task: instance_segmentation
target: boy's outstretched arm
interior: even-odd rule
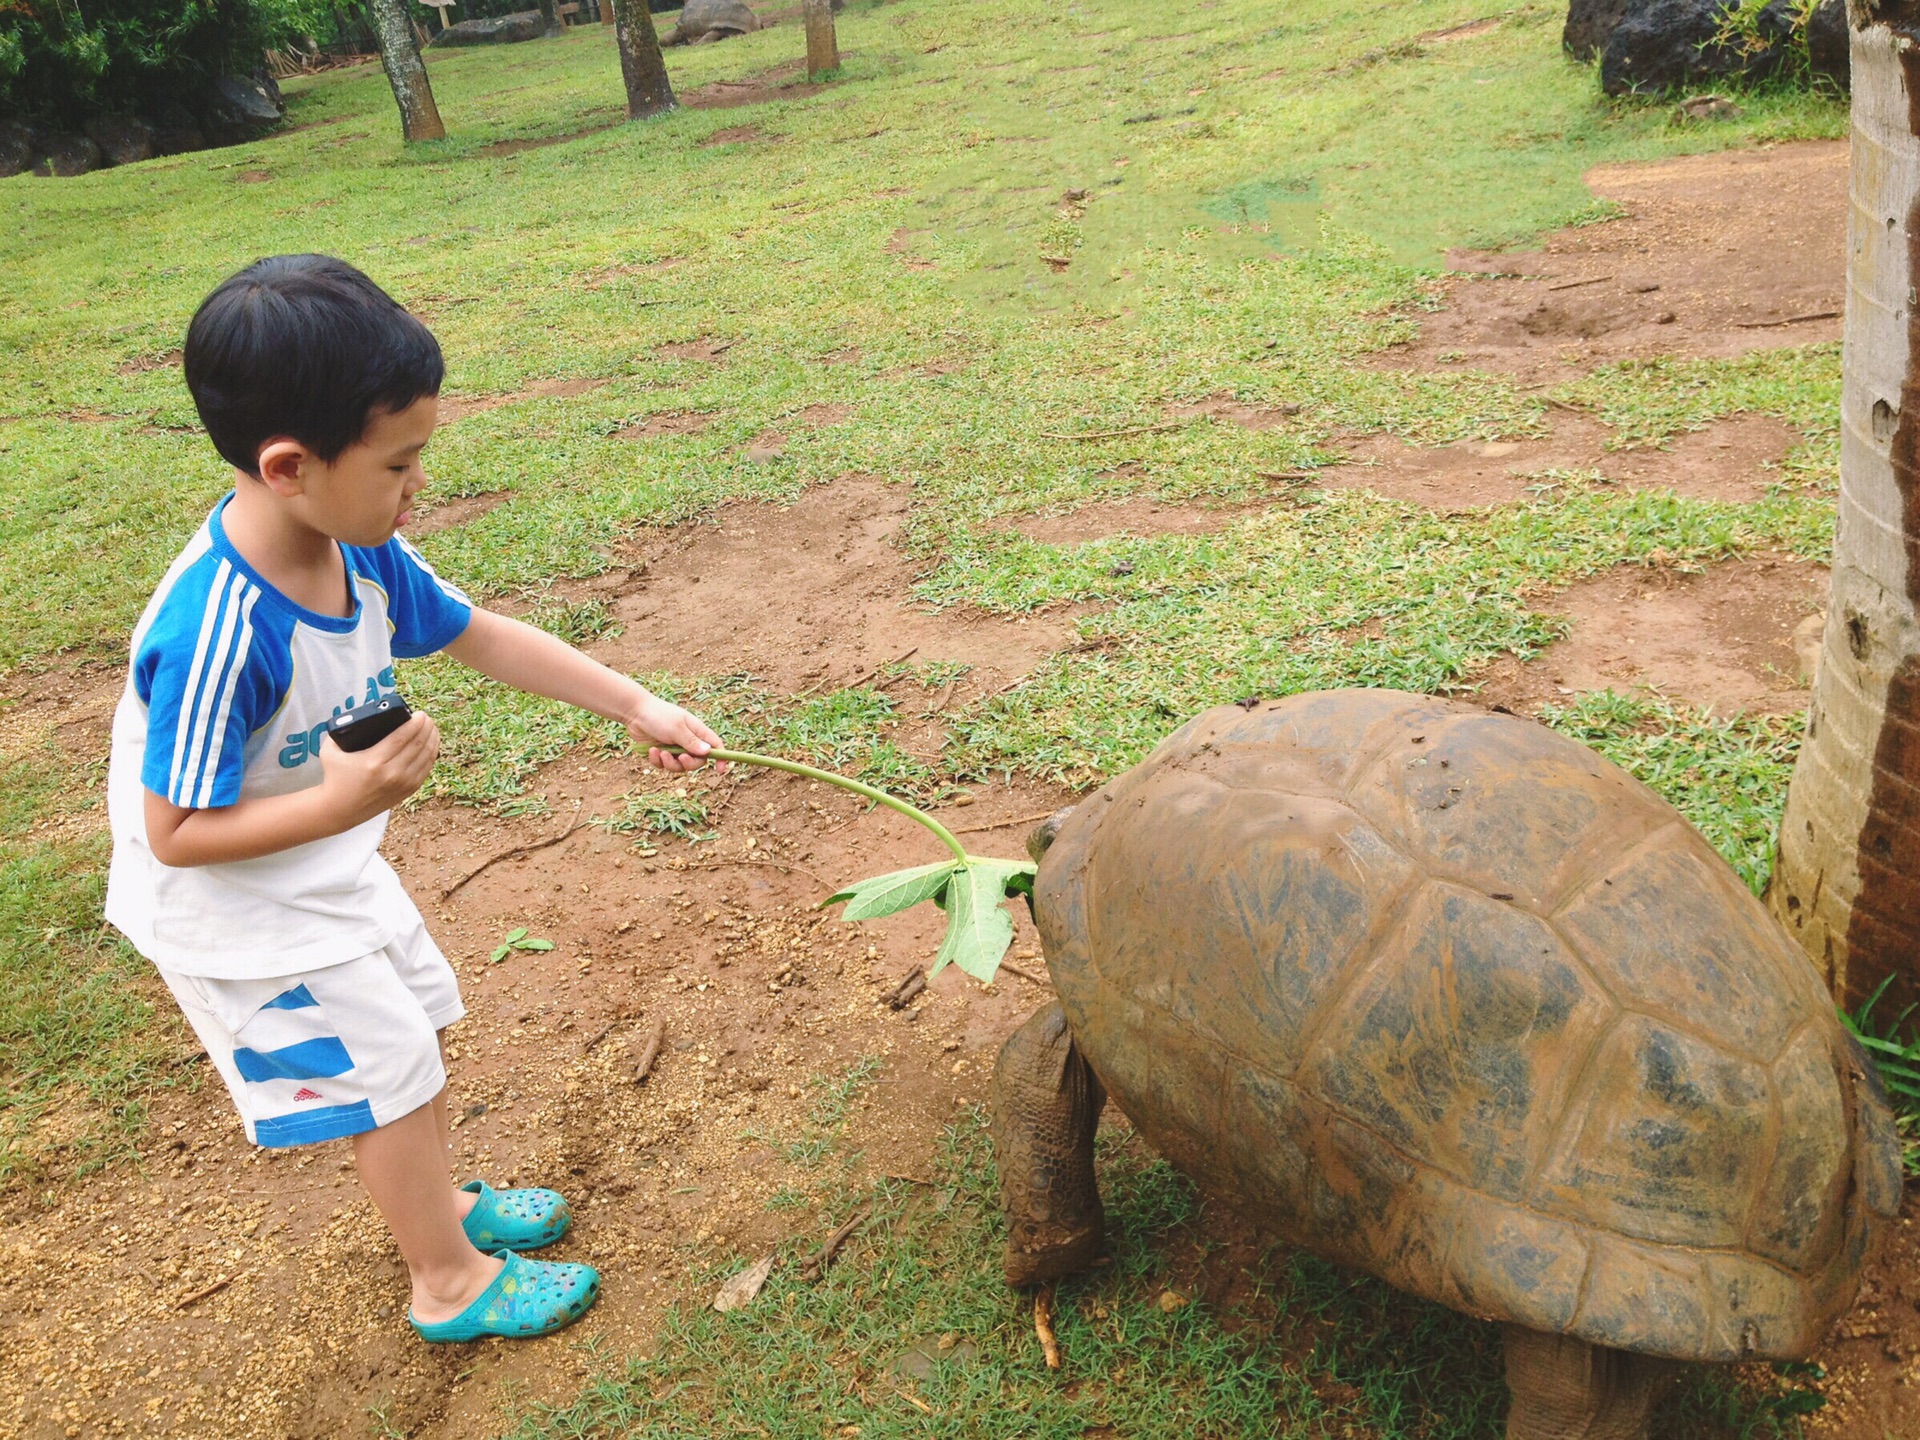
[[[721,742],[706,724],[681,707],[652,694],[633,679],[607,667],[554,636],[531,625],[476,607],[466,630],[444,649],[454,658],[500,682],[573,705],[624,724],[635,742],[649,746],[649,762],[665,770],[679,772],[697,769],[707,751]],[[664,747],[681,747],[687,754],[670,754]]]

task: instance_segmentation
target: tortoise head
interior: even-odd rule
[[[1051,815],[1032,831],[1027,842],[1028,853],[1036,864],[1041,863],[1063,824],[1073,812],[1074,807],[1065,807]]]

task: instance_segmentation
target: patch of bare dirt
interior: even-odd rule
[[[699,142],[700,146],[706,147],[730,144],[741,144],[775,140],[779,138],[761,130],[757,124],[747,124],[724,127],[713,132]]]
[[[899,257],[906,269],[923,272],[935,269],[935,262],[913,254],[914,243],[917,238],[932,233],[928,230],[899,227],[890,236],[886,246],[888,252]]]
[[[1295,403],[1272,406],[1254,406],[1240,402],[1228,391],[1199,401],[1175,404],[1167,407],[1167,414],[1181,418],[1200,416],[1229,422],[1246,429],[1260,431],[1281,428],[1291,417],[1300,413],[1301,407]]]
[[[581,283],[590,288],[599,288],[624,277],[662,272],[674,268],[683,263],[683,257],[666,257],[655,261],[624,263],[610,266],[590,272],[582,277]]]
[[[684,435],[702,433],[719,417],[713,412],[673,412],[654,415],[644,420],[622,427],[614,432],[616,438],[634,440],[663,435]]]
[[[411,536],[429,535],[468,524],[488,513],[511,496],[510,489],[456,497],[435,504],[410,520],[407,529]]]
[[[594,649],[600,659],[632,673],[662,668],[709,673],[748,673],[783,691],[838,686],[911,650],[915,664],[948,660],[974,666],[953,698],[955,703],[1015,680],[1076,638],[1072,617],[1049,612],[1019,619],[952,611],[930,612],[911,599],[914,563],[894,544],[907,515],[909,489],[851,474],[808,490],[792,504],[735,505],[721,512],[711,525],[688,527],[658,538],[638,575],[625,582],[613,609],[626,628],[618,638]]]
[[[1385,434],[1362,437],[1351,443],[1347,461],[1316,473],[1312,483],[1325,488],[1358,488],[1443,511],[1514,503],[1572,476],[1594,476],[1633,490],[1669,489],[1688,498],[1734,502],[1760,500],[1779,472],[1772,470],[1802,438],[1794,428],[1769,416],[1742,414],[1719,420],[1700,431],[1675,437],[1666,448],[1646,447],[1616,451],[1604,449],[1611,432],[1603,423],[1581,414],[1554,411],[1548,437],[1466,443],[1432,448],[1413,446]]]
[[[689,360],[708,362],[716,360],[733,347],[733,341],[719,341],[709,337],[703,337],[695,340],[665,343],[654,347],[652,354],[657,358]]]
[[[178,366],[182,360],[182,350],[176,348],[157,354],[135,356],[115,366],[116,373],[124,377]]]
[[[1019,517],[1003,525],[1037,542],[1057,546],[1072,546],[1120,536],[1150,537],[1155,535],[1212,533],[1224,528],[1237,517],[1264,509],[1268,501],[1219,504],[1170,502],[1143,495],[1127,499],[1089,504],[1063,514]]]
[[[863,358],[864,353],[859,346],[847,345],[819,357],[815,363],[826,365],[855,364]]]
[[[840,403],[816,403],[807,406],[790,418],[798,426],[809,429],[825,429],[843,424],[854,415],[854,407]]]
[[[1532,714],[1543,704],[1565,704],[1580,693],[1608,689],[1625,694],[1654,692],[1675,703],[1710,707],[1723,714],[1738,710],[1784,713],[1801,709],[1808,699],[1793,641],[1795,628],[1825,605],[1828,581],[1826,568],[1781,555],[1725,561],[1700,572],[1623,565],[1574,585],[1536,606],[1539,612],[1568,620],[1571,632],[1528,664],[1509,659],[1494,666],[1479,689],[1479,698]]]
[[[1920,1386],[1920,1227],[1920,1191],[1909,1185],[1900,1217],[1892,1225],[1882,1254],[1866,1271],[1856,1308],[1840,1320],[1813,1358],[1828,1372],[1819,1387],[1829,1400],[1826,1407],[1805,1419],[1806,1432],[1823,1440],[1882,1440],[1914,1434],[1914,1393]]]
[[[501,158],[561,144],[603,132],[614,127],[619,122],[611,120],[605,123],[558,135],[497,141],[480,147],[474,154],[488,158]]]
[[[610,383],[607,378],[538,379],[520,391],[480,396],[440,396],[438,412],[439,423],[452,424],[471,415],[529,399],[543,397],[566,398],[588,393]]]
[[[679,96],[681,105],[698,109],[731,108],[780,100],[791,100],[815,95],[827,87],[804,80],[805,60],[793,60],[737,81],[714,81]],[[853,52],[841,51],[843,60]]]
[[[1454,252],[1452,267],[1469,274],[1445,282],[1445,309],[1420,317],[1418,338],[1377,357],[1385,367],[1426,370],[1459,365],[1550,382],[1605,362],[1648,356],[1731,356],[1758,349],[1838,339],[1844,298],[1847,144],[1822,141],[1595,169],[1587,179],[1594,192],[1626,207],[1622,218],[1556,232],[1539,251],[1520,253]]]

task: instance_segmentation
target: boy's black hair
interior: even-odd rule
[[[260,448],[274,437],[289,436],[329,463],[363,437],[374,412],[397,412],[441,389],[444,360],[433,334],[356,267],[330,256],[307,254],[262,258],[222,283],[204,300],[190,323],[182,354],[185,378],[203,423],[221,456],[248,474],[256,474]]]

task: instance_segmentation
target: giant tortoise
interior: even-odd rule
[[[1085,1266],[1103,1243],[1091,1148],[1099,1109],[1110,1095],[1150,1143],[1201,1187],[1284,1239],[1505,1328],[1510,1440],[1640,1440],[1673,1362],[1801,1357],[1851,1303],[1866,1256],[1902,1196],[1898,1144],[1883,1090],[1806,958],[1696,830],[1655,794],[1594,752],[1527,719],[1430,697],[1356,689],[1212,710],[1192,720],[1140,765],[1035,832],[1035,912],[1057,998],[1010,1039],[995,1066],[992,1119],[1009,1230],[1004,1266],[1010,1284],[1045,1282]]]

